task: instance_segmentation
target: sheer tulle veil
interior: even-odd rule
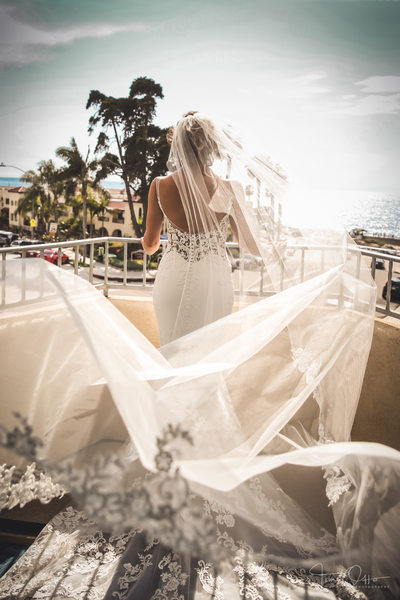
[[[350,436],[372,338],[376,292],[369,268],[349,235],[339,229],[288,227],[281,219],[288,183],[270,159],[249,153],[230,125],[197,112],[180,119],[174,129],[168,165],[183,204],[191,245],[202,235],[212,249],[223,218],[229,218],[233,237],[241,248],[233,251],[235,298],[233,313],[211,322],[213,297],[203,306],[202,326],[156,350],[101,294],[83,280],[40,260],[7,261],[1,317],[2,353],[2,439],[4,462],[18,464],[34,460],[70,491],[80,505],[106,529],[116,531],[138,526],[174,549],[217,564],[227,560],[270,561],[285,568],[311,568],[318,563],[331,571],[356,564],[372,577],[386,576],[396,590],[399,510],[398,498],[399,452],[379,444],[350,442]],[[202,260],[211,290],[219,285],[212,250]],[[21,277],[25,282],[25,298],[20,297]],[[189,310],[182,297],[182,311]]]

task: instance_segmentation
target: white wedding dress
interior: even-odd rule
[[[0,436],[3,463],[25,467],[34,461],[70,493],[79,508],[71,508],[53,518],[26,553],[0,580],[0,598],[145,600],[330,599],[398,598],[399,592],[400,453],[384,445],[349,440],[372,337],[376,292],[368,265],[345,232],[315,228],[302,230],[286,226],[269,199],[272,191],[279,198],[285,183],[267,159],[247,155],[231,130],[202,117],[190,116],[178,122],[171,148],[170,168],[186,211],[187,232],[168,222],[168,245],[156,277],[154,300],[163,345],[158,351],[101,293],[83,279],[38,259],[2,261],[1,275],[0,346],[2,352],[0,389],[2,393]],[[240,244],[260,257],[261,271],[244,273],[233,303],[232,277],[225,249],[227,220],[236,224]],[[37,496],[47,502],[51,496],[48,480],[29,481],[16,491],[9,468],[1,470],[0,507],[15,506]],[[228,166],[229,179],[211,196],[204,182],[204,168],[213,158]]]
[[[156,181],[157,202],[166,219],[168,242],[159,265],[153,291],[153,300],[159,327],[161,346],[231,313],[233,303],[233,287],[231,269],[226,250],[226,242],[229,219],[229,212],[217,222],[214,230],[206,232],[192,232],[184,231],[173,224],[164,212],[159,194],[159,177]],[[216,196],[220,192],[218,187],[212,200],[217,200]]]

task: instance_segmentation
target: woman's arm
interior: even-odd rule
[[[152,255],[157,251],[160,245],[160,237],[163,220],[163,214],[157,202],[156,191],[156,180],[154,179],[150,186],[148,197],[148,209],[146,221],[146,228],[145,233],[141,241],[143,248],[147,254]]]

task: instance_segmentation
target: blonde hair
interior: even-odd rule
[[[216,142],[214,138],[214,125],[210,119],[200,115],[198,111],[189,111],[183,115],[177,126],[179,129],[184,131],[187,139],[193,152],[201,167],[202,171],[213,164],[215,158],[220,156]],[[172,140],[175,128],[170,128],[167,134],[167,140],[168,136]]]

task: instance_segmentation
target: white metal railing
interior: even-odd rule
[[[27,253],[35,251],[44,259],[44,250],[53,249],[57,250],[57,265],[62,267],[62,255],[64,249],[73,249],[74,273],[79,274],[79,264],[84,262],[89,282],[102,290],[107,297],[109,289],[141,287],[145,288],[153,284],[156,272],[147,268],[148,256],[143,251],[143,265],[141,271],[135,271],[135,276],[128,272],[128,244],[140,244],[139,238],[121,237],[99,237],[94,238],[47,243],[17,247],[13,246],[0,249],[1,259],[1,267],[0,271],[2,284],[1,297],[1,303],[5,303],[6,260],[9,254],[20,253],[22,257],[26,257]],[[355,266],[356,276],[359,277],[361,266],[361,255],[371,257],[371,274],[375,280],[377,259],[388,261],[388,275],[386,285],[386,293],[385,306],[376,306],[376,311],[385,315],[400,319],[400,312],[395,312],[391,306],[393,268],[395,263],[400,263],[400,257],[360,246],[355,249],[350,248],[350,253],[356,255],[356,262]],[[326,252],[341,248],[318,246],[295,245],[286,247],[289,252],[301,252],[299,281],[304,281],[307,258],[307,254],[311,251],[320,253],[319,268],[322,273],[324,266]],[[112,242],[123,243],[122,269],[117,273],[110,273],[110,246]],[[270,295],[273,291],[265,291],[264,284],[264,268],[261,264],[259,282],[257,289],[247,292],[250,295]],[[95,246],[104,245],[104,253],[103,262],[96,265],[95,256]],[[244,288],[243,279],[243,261],[242,259],[238,281],[239,287],[237,291],[242,292]],[[283,290],[285,263],[281,262],[281,286]],[[227,248],[239,248],[238,244],[234,242],[227,242]],[[162,245],[166,244],[167,240],[161,240]],[[81,250],[84,258],[80,261]],[[98,273],[94,272],[97,266]],[[89,253],[86,258],[88,246]]]
[[[64,249],[73,249],[74,253],[73,261],[75,274],[79,274],[79,264],[81,261],[81,266],[87,266],[88,270],[88,279],[90,283],[103,290],[104,294],[108,296],[108,289],[115,287],[126,287],[128,283],[128,243],[132,244],[135,243],[140,244],[140,238],[120,237],[100,237],[94,238],[37,244],[31,244],[24,246],[12,246],[5,248],[0,248],[0,252],[2,260],[2,265],[8,254],[13,254],[17,253],[21,254],[22,258],[26,258],[31,252],[39,252],[40,257],[44,259],[44,251],[50,249],[57,250],[58,255],[57,260],[57,265],[62,267],[62,255]],[[123,268],[120,277],[114,278],[109,274],[110,262],[109,251],[111,242],[123,243]],[[104,243],[104,251],[103,262],[97,266],[104,265],[104,274],[97,274],[94,272],[95,264],[95,246],[102,246]],[[146,254],[143,252],[144,256],[142,272],[138,271],[138,277],[134,277],[136,285],[146,286],[148,284],[147,277],[147,265]],[[80,249],[85,249],[84,254],[85,258],[80,259]],[[93,282],[97,278],[101,278],[102,281],[98,283]],[[87,247],[89,247],[89,256],[87,256]],[[121,280],[118,284],[116,279]],[[162,243],[167,243],[163,239]]]

